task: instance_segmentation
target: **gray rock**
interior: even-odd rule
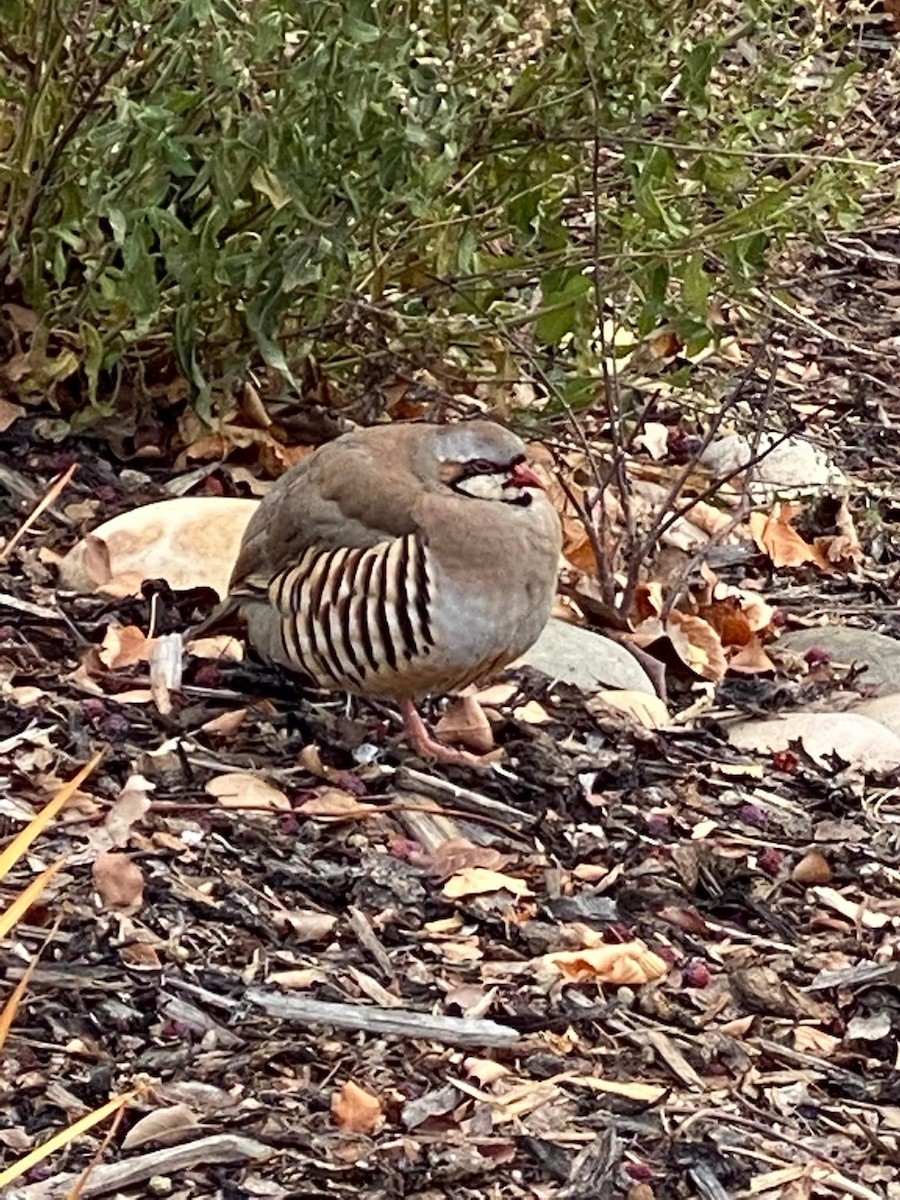
[[[518,663],[540,671],[554,679],[576,686],[589,693],[612,688],[638,691],[656,696],[655,688],[644,670],[631,653],[617,642],[580,627],[552,618],[538,640]]]
[[[774,432],[762,432],[756,452],[766,454],[755,466],[752,492],[763,497],[795,496],[842,488],[847,485],[847,478],[822,450],[804,438],[792,437],[786,439]],[[753,455],[753,440],[742,434],[731,433],[713,441],[702,454],[700,460],[712,473],[721,476],[742,468]]]
[[[800,742],[808,755],[821,765],[827,767],[833,754],[846,763],[868,771],[889,772],[900,766],[900,737],[891,733],[876,721],[856,713],[798,711],[777,718],[739,722],[728,730],[729,742],[739,749],[763,753],[775,753],[787,750],[792,742]]]
[[[891,693],[870,700],[866,700],[853,705],[850,711],[867,717],[877,722],[900,738],[900,693]]]
[[[900,691],[900,641],[875,632],[846,626],[833,625],[793,631],[780,638],[776,646],[802,655],[813,648],[826,651],[834,663],[865,665],[867,669],[860,677],[858,682],[861,687],[874,689],[880,696]]]

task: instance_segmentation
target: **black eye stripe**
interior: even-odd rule
[[[509,471],[517,465],[526,461],[526,455],[520,454],[505,464],[484,458],[470,460],[461,465],[459,474],[457,476],[457,481],[478,475],[487,474],[501,474]]]

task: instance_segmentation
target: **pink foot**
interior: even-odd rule
[[[500,756],[496,750],[485,756],[476,755],[466,751],[448,746],[436,740],[429,732],[411,699],[406,698],[399,701],[400,712],[403,717],[406,736],[413,747],[421,756],[445,764],[484,768],[490,765]]]

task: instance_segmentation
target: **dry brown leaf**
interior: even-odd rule
[[[319,968],[299,968],[270,973],[267,978],[268,982],[288,989],[299,990],[305,990],[319,983],[327,982],[328,976]]]
[[[656,1104],[664,1097],[668,1089],[661,1086],[637,1081],[618,1081],[599,1078],[593,1078],[589,1085],[591,1089],[614,1095],[620,1096],[644,1104]]]
[[[689,668],[704,679],[719,683],[724,677],[727,667],[721,640],[713,628],[705,621],[695,615],[672,611],[666,624],[666,630],[678,654]]]
[[[501,890],[505,890],[519,897],[533,894],[524,881],[483,867],[468,867],[457,873],[446,882],[441,893],[450,900],[467,896],[493,893]]]
[[[134,625],[124,626],[113,624],[106,631],[99,653],[100,661],[112,670],[134,665],[139,662],[148,661],[153,650],[154,641],[147,638],[143,631]]]
[[[467,964],[484,959],[484,951],[475,943],[474,938],[469,940],[456,942],[452,941],[445,941],[441,943],[438,952],[443,959],[452,964]]]
[[[448,937],[453,936],[459,933],[463,926],[463,920],[457,913],[452,916],[428,922],[424,926],[425,931],[432,937]]]
[[[492,1060],[474,1057],[467,1057],[463,1064],[467,1074],[476,1080],[482,1088],[498,1080],[511,1074],[511,1068]]]
[[[839,537],[843,539],[846,544],[847,557],[859,562],[863,557],[863,552],[859,540],[854,520],[847,504],[846,499],[842,498],[837,512],[835,516],[835,524],[839,532]]]
[[[441,844],[432,854],[423,857],[423,864],[427,864],[438,878],[446,878],[471,867],[480,867],[499,871],[511,861],[512,857],[490,847],[477,846],[464,838],[453,838]]]
[[[131,689],[121,692],[115,693],[115,701],[122,704],[127,703],[141,704],[154,702],[154,694],[152,690],[148,688],[141,688],[139,689]]]
[[[437,736],[443,741],[456,745],[461,745],[477,754],[485,754],[494,748],[494,739],[490,723],[476,697],[471,695],[457,697],[439,720],[435,728]]]
[[[120,852],[109,852],[99,855],[93,864],[92,873],[93,884],[104,909],[134,913],[142,907],[144,881],[141,869],[128,855]]]
[[[750,515],[749,524],[752,536],[760,550],[766,553],[776,568],[801,566],[811,564],[831,574],[835,569],[821,549],[806,542],[793,527],[792,520],[800,510],[795,506],[777,503],[769,515],[757,512]]]
[[[119,956],[122,962],[135,969],[151,971],[159,971],[162,965],[156,947],[146,942],[133,942],[121,947],[119,951]]]
[[[739,651],[728,658],[728,670],[748,674],[776,673],[776,666],[763,647],[758,637],[754,636]]]
[[[298,764],[311,774],[339,786],[345,777],[345,773],[338,768],[332,767],[323,762],[319,748],[314,744],[308,744],[302,748],[298,756]]]
[[[291,802],[283,792],[259,777],[248,773],[234,772],[221,775],[208,781],[205,788],[206,792],[216,797],[222,807],[276,811],[291,811]]]
[[[663,329],[651,335],[647,343],[653,358],[672,358],[682,350],[684,344],[674,331],[670,329]]]
[[[123,847],[127,844],[133,826],[140,821],[151,807],[150,793],[157,787],[140,774],[133,774],[128,778],[119,795],[108,812],[104,822],[104,828],[110,840],[111,847]]]
[[[342,820],[352,820],[377,811],[374,805],[362,803],[350,793],[336,789],[325,789],[323,792],[303,802],[296,810],[298,814]]]
[[[634,608],[635,621],[642,623],[653,617],[659,617],[662,612],[664,605],[663,589],[660,583],[656,581],[650,581],[639,585],[635,591]]]
[[[528,725],[538,725],[552,722],[553,718],[549,715],[542,705],[535,700],[531,700],[524,705],[516,708],[513,714],[516,719]]]
[[[280,931],[289,930],[291,935],[289,940],[293,942],[311,942],[318,941],[330,936],[337,924],[337,916],[312,910],[290,910],[281,908],[274,911],[272,915],[273,925]]]
[[[231,635],[223,634],[214,636],[201,638],[188,642],[184,648],[190,656],[228,662],[241,662],[244,658],[244,646],[239,640]]]
[[[240,408],[241,412],[251,425],[261,429],[269,429],[273,423],[257,390],[249,381],[245,381],[240,400]]]
[[[345,1131],[373,1135],[384,1123],[384,1116],[381,1103],[378,1097],[368,1092],[352,1081],[346,1081],[338,1092],[332,1094],[331,1113],[337,1127]]]
[[[132,571],[119,574],[96,586],[95,590],[97,594],[117,599],[141,596],[145,576],[139,571]]]
[[[710,504],[701,501],[693,505],[689,511],[691,524],[710,537],[721,534],[726,528],[732,524],[732,518],[729,514]],[[735,530],[735,537],[740,531]]]
[[[11,427],[20,417],[24,416],[26,411],[24,407],[0,397],[0,433],[3,433]]]
[[[470,1018],[485,1018],[493,1006],[498,994],[498,989],[494,987],[487,990],[475,984],[465,984],[457,987],[452,987],[445,995],[444,1001],[446,1006],[455,1006],[459,1008],[463,1016]]]
[[[894,917],[884,911],[874,911],[868,898],[857,903],[831,887],[818,886],[810,889],[816,900],[853,923],[871,929],[880,929],[894,922]]]
[[[595,715],[615,710],[626,714],[645,728],[652,729],[661,729],[666,727],[670,722],[667,706],[659,697],[636,691],[610,689],[599,692],[585,703],[588,711]]]
[[[618,985],[640,985],[663,977],[669,971],[666,962],[638,940],[614,945],[604,945],[573,951],[558,952],[543,956],[541,962],[544,967],[549,967],[571,982],[593,981]]]
[[[484,707],[501,707],[509,703],[519,690],[517,683],[498,683],[477,692],[474,698]]]
[[[699,607],[696,614],[716,631],[724,647],[743,646],[750,641],[752,634],[749,619],[743,611],[738,597],[731,595]]]
[[[629,636],[639,647],[648,647],[664,638],[668,639],[681,661],[699,677],[719,683],[727,672],[727,662],[720,638],[714,629],[702,618],[675,610],[664,623],[658,617],[650,617],[642,621]]]
[[[772,625],[776,610],[758,593],[745,588],[734,588],[733,593],[739,598],[742,612],[747,620],[752,633],[757,634],[767,631]]]
[[[717,1027],[719,1031],[729,1037],[737,1039],[745,1037],[750,1031],[756,1021],[756,1017],[751,1014],[728,1021]]]
[[[200,730],[208,734],[214,734],[228,736],[234,735],[241,727],[246,717],[248,711],[247,707],[227,711],[207,721],[200,726]]]
[[[188,1105],[180,1103],[167,1107],[154,1110],[139,1119],[129,1130],[121,1142],[122,1149],[131,1150],[150,1144],[165,1146],[173,1145],[196,1134],[201,1126],[197,1116]]]
[[[591,884],[596,884],[606,879],[615,871],[620,875],[624,872],[621,862],[611,869],[604,865],[591,863],[583,863],[576,866],[572,869],[572,877]]]
[[[814,1026],[800,1025],[793,1030],[793,1040],[795,1048],[800,1051],[828,1057],[832,1056],[841,1045],[841,1039]]]
[[[596,558],[588,532],[580,517],[563,514],[561,518],[563,531],[563,555],[577,569],[591,575],[595,574],[597,570]]]

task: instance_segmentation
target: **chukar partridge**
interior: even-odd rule
[[[354,430],[320,447],[277,481],[249,522],[230,584],[229,607],[241,605],[250,643],[267,658],[297,672],[320,687],[397,700],[409,739],[422,755],[455,762],[475,760],[432,739],[414,705],[427,694],[453,692],[482,681],[527,651],[549,619],[561,546],[560,519],[527,462],[522,439],[490,421],[473,421],[442,426],[430,424],[387,425]]]

